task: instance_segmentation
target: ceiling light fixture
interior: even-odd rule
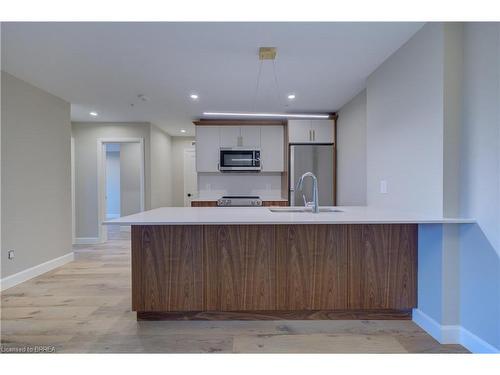
[[[93,111],[89,113],[91,116],[96,117],[98,116],[98,113],[94,111]]]
[[[294,100],[296,97],[296,95],[294,94],[290,94],[286,97],[290,100]]]
[[[180,132],[182,133],[186,133],[186,130],[185,129],[181,129]]]
[[[203,112],[203,115],[208,116],[234,117],[250,117],[273,118],[297,118],[310,119],[319,118],[326,119],[330,118],[330,114],[298,114],[276,113],[262,113],[240,112]]]
[[[196,100],[200,97],[196,94],[191,94],[190,97],[192,100]]]

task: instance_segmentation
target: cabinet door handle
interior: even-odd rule
[[[312,130],[309,130],[309,141],[312,141]]]

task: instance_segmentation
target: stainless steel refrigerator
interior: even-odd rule
[[[318,180],[319,204],[322,206],[332,206],[334,201],[334,150],[333,145],[305,144],[290,145],[290,169],[289,194],[291,206],[304,206],[304,201],[303,194],[308,202],[312,200],[312,178],[307,178],[304,182],[303,191],[296,191],[297,184],[301,176],[306,172],[311,172],[315,174]]]

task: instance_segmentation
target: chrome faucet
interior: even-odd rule
[[[303,189],[303,184],[304,178],[309,177],[311,177],[313,182],[312,202],[307,202],[305,198],[305,195],[303,194],[304,203],[306,207],[312,207],[312,212],[315,213],[319,213],[318,193],[318,189],[317,178],[314,174],[310,172],[306,172],[301,176],[297,185],[297,190],[302,191]]]

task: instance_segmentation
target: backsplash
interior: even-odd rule
[[[198,173],[198,198],[205,199],[217,199],[224,195],[257,195],[264,199],[281,199],[281,173]]]

